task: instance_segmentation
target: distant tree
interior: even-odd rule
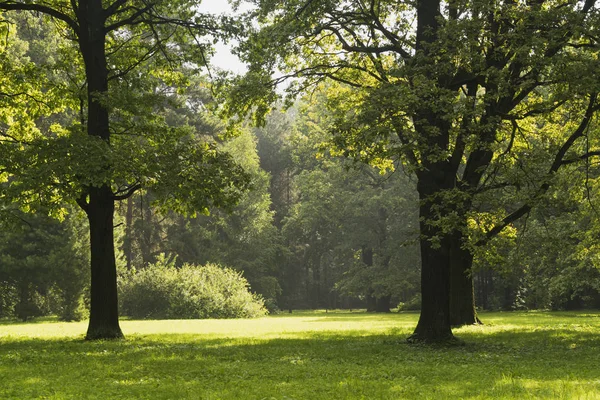
[[[0,280],[6,287],[1,297],[13,296],[13,301],[4,298],[3,304],[11,307],[13,315],[24,320],[54,312],[63,320],[79,320],[84,316],[83,293],[88,284],[88,266],[89,258],[87,248],[82,248],[86,235],[81,236],[81,223],[75,213],[62,223],[45,215],[23,213],[16,210],[11,210],[12,218],[6,218],[0,225]]]
[[[414,296],[414,278],[419,262],[414,241],[417,237],[416,202],[414,185],[402,171],[382,175],[376,169],[351,162],[324,150],[323,146],[332,139],[329,130],[332,119],[324,106],[322,93],[316,92],[294,107],[290,115],[296,115],[295,123],[284,129],[280,129],[281,116],[277,117],[278,124],[274,127],[268,126],[273,117],[268,117],[264,130],[272,136],[259,136],[259,150],[261,140],[269,144],[271,151],[262,153],[261,164],[274,166],[281,154],[288,154],[287,168],[291,171],[288,191],[290,204],[280,209],[286,213],[282,221],[281,236],[286,250],[280,279],[283,290],[282,305],[289,307],[333,308],[343,306],[345,298],[361,298],[373,304],[373,310],[389,311],[391,298],[405,301],[410,291]],[[396,246],[400,242],[405,242],[406,246]]]
[[[280,230],[283,219],[287,216],[294,201],[294,194],[292,190],[292,180],[297,173],[292,156],[293,143],[291,143],[294,126],[298,113],[289,109],[287,112],[273,112],[268,115],[265,126],[255,128],[255,134],[257,138],[257,149],[261,168],[270,174],[271,178],[269,185],[275,224]]]
[[[278,268],[276,255],[280,247],[280,240],[273,222],[273,214],[269,192],[269,174],[260,168],[256,147],[256,140],[251,131],[244,131],[237,137],[222,144],[221,149],[232,156],[249,174],[252,190],[242,196],[237,206],[233,207],[229,213],[217,210],[209,215],[200,215],[194,218],[185,218],[175,217],[163,224],[164,233],[163,238],[164,251],[177,255],[179,262],[199,264],[215,263],[241,271],[250,284],[251,290],[261,294],[272,305],[276,304],[276,297],[281,291],[277,278]]]

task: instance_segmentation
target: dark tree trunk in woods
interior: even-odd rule
[[[140,196],[142,221],[142,235],[141,252],[143,265],[146,267],[155,261],[153,253],[153,241],[154,231],[153,216],[149,198],[144,199],[144,196]]]
[[[474,291],[473,278],[471,272],[473,261],[473,256],[469,250],[463,248],[463,236],[460,232],[456,232],[450,239],[451,246],[450,249],[450,322],[452,326],[472,325],[480,323],[476,313]]]
[[[480,270],[476,275],[477,302],[484,310],[488,310],[491,308],[489,298],[493,290],[493,280],[492,271],[488,269]]]
[[[133,251],[133,197],[128,197],[126,205],[125,230],[125,235],[123,249],[126,260],[126,266],[127,270],[131,270],[132,267]]]
[[[364,263],[366,267],[372,267],[374,259],[374,253],[372,247],[362,246],[361,253],[361,261]],[[369,312],[376,312],[377,308],[377,299],[373,294],[373,290],[369,288],[369,292],[365,295],[366,311]]]
[[[375,311],[379,313],[389,313],[391,312],[390,307],[391,299],[391,295],[385,295],[387,296],[383,296],[376,299],[376,307]]]
[[[369,312],[376,312],[377,308],[377,299],[372,295],[370,294],[365,296],[366,307],[366,311]]]
[[[118,315],[117,284],[113,226],[114,210],[114,197],[110,184],[106,183],[99,187],[89,187],[88,192],[87,204],[82,200],[82,206],[87,213],[90,229],[91,251],[91,290],[90,319],[86,339],[110,339],[123,337],[119,324]],[[88,135],[98,137],[110,145],[109,117],[107,108],[102,104],[103,98],[108,93],[108,72],[105,49],[106,44],[104,11],[101,0],[78,1],[76,13],[80,28],[79,37],[79,44],[86,70],[88,99],[87,100],[88,112],[87,129]],[[111,166],[108,164],[102,167],[110,170]]]

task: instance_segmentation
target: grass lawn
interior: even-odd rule
[[[395,314],[331,313],[296,313],[251,320],[125,321],[121,325],[128,340],[101,342],[86,342],[82,340],[87,323],[62,323],[47,321],[23,324],[0,322],[0,399],[364,399],[420,399],[499,398],[600,399],[600,312],[563,313],[538,312],[526,313],[485,313],[481,316],[486,325],[455,329],[456,335],[467,342],[464,347],[434,348],[406,344],[405,340],[416,324],[418,314]]]

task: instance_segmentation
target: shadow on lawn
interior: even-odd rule
[[[327,322],[366,322],[370,321],[375,322],[392,321],[397,323],[401,323],[415,327],[419,314],[418,312],[394,313],[365,313],[346,314],[338,316],[335,314],[318,314],[301,316],[308,319],[307,322],[316,322],[320,323]],[[404,316],[411,317],[405,320],[399,319],[399,315]]]
[[[0,340],[0,382],[9,382],[4,389],[0,386],[0,398],[56,397],[61,398],[210,398],[287,399],[325,398],[465,398],[485,395],[514,398],[526,396],[557,397],[576,397],[600,391],[600,368],[596,362],[600,341],[598,332],[546,327],[531,331],[491,331],[484,328],[462,330],[460,337],[468,343],[464,347],[441,348],[407,345],[404,339],[411,333],[405,329],[392,331],[388,334],[369,335],[359,332],[338,334],[305,332],[303,337],[269,339],[253,338],[218,338],[190,334],[133,336],[124,341],[97,342],[46,340]]]

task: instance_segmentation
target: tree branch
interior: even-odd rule
[[[81,207],[84,212],[88,213],[89,209],[89,204],[87,200],[87,196],[88,196],[87,190],[75,199],[77,204]]]
[[[128,1],[126,0],[116,0],[109,6],[105,9],[105,18],[112,16],[118,12],[121,7],[122,6]]]
[[[45,5],[40,4],[36,4],[24,3],[9,0],[0,2],[0,10],[4,10],[8,11],[12,10],[29,11],[37,11],[55,18],[60,20],[64,22],[74,31],[76,35],[79,35],[79,27],[75,20],[69,16],[55,9]]]
[[[597,151],[591,151],[572,159],[562,160],[561,165],[567,165],[579,162],[590,158],[596,156],[600,156],[600,150],[595,150]]]
[[[140,183],[133,184],[135,185],[129,187],[129,188],[122,191],[119,191],[113,195],[113,199],[116,201],[124,200],[130,197],[137,191],[143,187]],[[124,193],[120,195],[118,193]]]
[[[571,160],[564,160],[566,153],[573,145],[575,141],[583,136],[593,116],[596,106],[597,94],[595,93],[590,96],[589,103],[585,114],[576,130],[568,138],[558,151],[552,164],[548,172],[549,176],[553,175],[563,165],[572,163]],[[507,216],[498,224],[485,234],[484,238],[476,242],[476,246],[481,246],[486,244],[506,227],[531,211],[532,207],[532,203],[549,189],[550,183],[547,181],[541,184],[537,192],[531,200]],[[600,152],[587,152],[582,159],[588,158],[594,155],[600,155]]]

